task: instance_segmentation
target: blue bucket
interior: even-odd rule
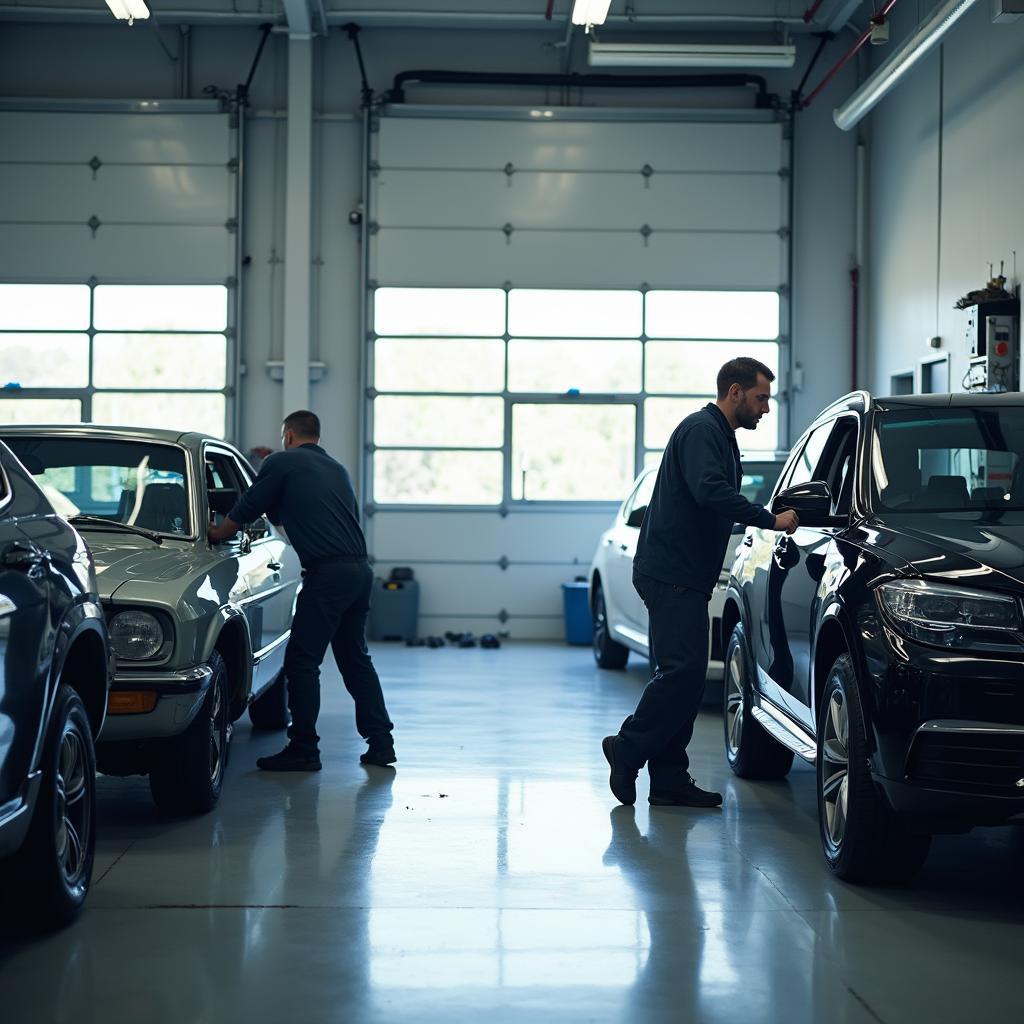
[[[571,645],[591,645],[593,625],[588,599],[588,584],[584,582],[568,582],[562,584],[566,642]]]

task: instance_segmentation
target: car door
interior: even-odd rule
[[[775,542],[769,575],[767,610],[775,630],[772,660],[766,670],[777,686],[787,711],[813,731],[810,691],[812,643],[828,549],[837,531],[836,527],[810,527],[802,525],[791,537],[780,533]],[[817,428],[809,439],[805,457],[800,464],[800,478],[795,474],[789,485],[793,486],[813,480],[825,481],[833,494],[832,514],[837,512],[847,479],[852,487],[852,464],[857,434],[856,417],[841,416]]]
[[[48,674],[55,636],[49,612],[48,556],[17,523],[23,516],[28,526],[32,516],[49,512],[45,500],[17,468],[11,455],[0,445],[0,817],[18,797],[35,760],[41,725],[45,718],[48,699]]]

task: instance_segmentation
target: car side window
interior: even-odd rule
[[[0,461],[3,471],[0,474],[0,516],[11,516],[17,518],[23,518],[36,515],[49,515],[54,510],[43,493],[16,459],[8,455]]]
[[[7,516],[10,511],[9,507],[11,503],[12,494],[4,463],[0,460],[0,518]]]
[[[788,479],[781,487],[788,488],[798,486],[821,477],[817,476],[823,453],[837,421],[833,420],[821,425],[813,430],[808,437],[798,457],[794,462],[790,470]]]
[[[837,421],[837,426],[823,455],[817,473],[817,478],[823,480],[828,484],[833,497],[832,515],[846,515],[851,510],[856,446],[858,434],[856,421],[848,416]]]

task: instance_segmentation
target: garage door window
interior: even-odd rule
[[[414,505],[495,505],[540,502],[619,502],[642,466],[655,464],[678,420],[713,400],[718,367],[740,354],[760,359],[778,372],[779,300],[777,293],[558,289],[379,288],[374,292],[369,428],[374,503]],[[778,444],[777,414],[744,440],[749,450],[774,450]]]
[[[0,414],[6,422],[93,422],[225,435],[229,365],[228,338],[228,288],[217,285],[46,285],[0,284],[0,403]]]

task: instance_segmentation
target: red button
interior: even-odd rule
[[[1006,357],[1009,353],[1009,344],[1004,341],[999,341],[995,347],[995,352],[998,357]]]

